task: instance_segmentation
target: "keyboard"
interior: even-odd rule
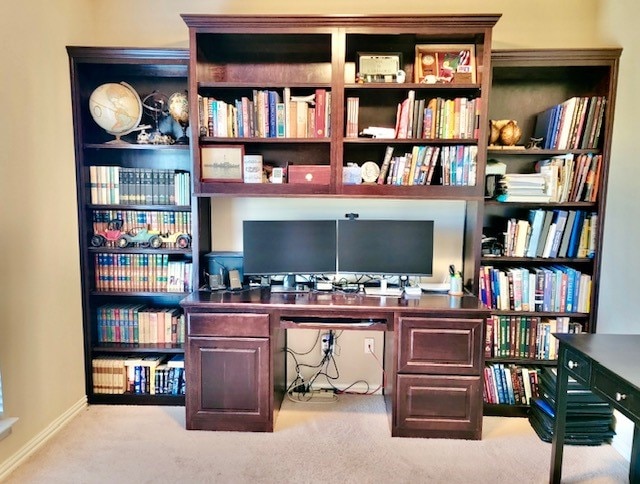
[[[365,295],[370,296],[379,296],[398,297],[402,297],[403,293],[403,289],[394,287],[388,287],[384,289],[377,287],[365,287]]]

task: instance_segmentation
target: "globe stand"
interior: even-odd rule
[[[181,122],[180,125],[183,132],[182,136],[177,139],[175,143],[178,144],[184,144],[188,145],[189,143],[189,139],[187,135],[187,130],[188,124],[184,125]]]
[[[128,145],[133,144],[120,138],[123,135],[119,134],[110,133],[108,134],[113,134],[115,137],[115,139],[106,142],[103,144],[116,145]]]

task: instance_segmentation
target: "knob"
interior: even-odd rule
[[[569,360],[567,366],[571,369],[577,368],[579,366],[578,363],[573,361],[574,360]]]
[[[627,396],[626,394],[622,394],[618,392],[616,392],[615,397],[616,401],[626,400]]]

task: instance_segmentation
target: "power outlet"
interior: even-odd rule
[[[374,338],[364,338],[364,353],[367,354],[371,353],[375,353],[375,351]]]
[[[335,336],[330,332],[328,333],[323,333],[321,336],[321,343],[320,347],[321,351],[321,357],[328,353],[335,354]]]

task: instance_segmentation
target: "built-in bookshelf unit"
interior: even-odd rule
[[[551,334],[555,332],[595,332],[608,172],[620,49],[560,50],[499,50],[492,53],[492,81],[488,118],[495,128],[514,120],[522,133],[515,146],[504,146],[496,132],[487,149],[487,191],[483,211],[483,234],[486,238],[479,261],[478,294],[493,312],[487,323],[485,355],[486,365],[485,414],[523,416],[528,410],[525,387],[535,386],[536,369],[556,363],[556,341]],[[496,400],[497,379],[503,375],[507,391],[504,398]],[[509,385],[514,387],[515,398],[506,404]],[[540,180],[544,180],[544,189],[540,193]]]
[[[178,302],[194,288],[189,271],[193,259],[191,238],[199,225],[192,218],[191,195],[191,162],[189,145],[173,143],[182,133],[181,127],[168,113],[168,102],[173,93],[186,93],[188,78],[188,50],[74,47],[67,48],[70,62],[77,186],[78,218],[87,396],[89,403],[184,405],[184,318]],[[132,119],[135,126],[147,126],[119,136]],[[158,134],[154,143],[147,135]]]

